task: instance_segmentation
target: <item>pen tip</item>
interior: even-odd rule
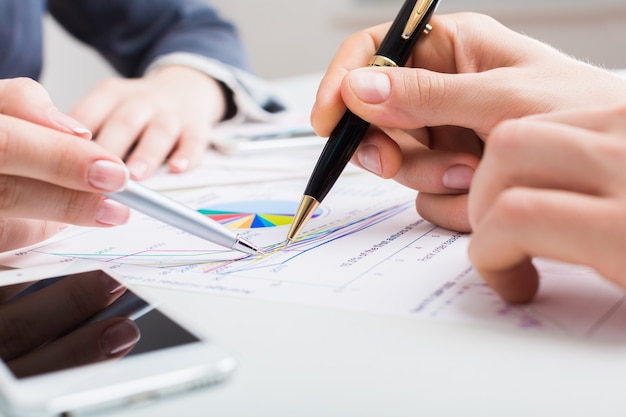
[[[320,203],[314,198],[308,195],[304,195],[293,218],[293,222],[288,232],[287,237],[288,242],[294,241],[295,237],[298,235],[305,224],[312,216],[315,211],[319,206]]]
[[[232,248],[250,255],[254,255],[256,256],[265,254],[260,249],[248,241],[242,238],[238,238]]]

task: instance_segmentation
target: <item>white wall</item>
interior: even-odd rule
[[[44,21],[44,68],[41,81],[46,87],[57,107],[62,110],[68,111],[72,105],[91,89],[98,81],[115,74],[108,64],[93,50],[77,42],[61,29],[49,16]]]
[[[324,69],[344,38],[348,35],[361,29],[393,19],[403,0],[256,0],[212,0],[224,14],[239,24],[240,31],[249,48],[256,69],[267,78],[279,77],[309,70],[316,71]],[[511,27],[547,42],[575,56],[609,67],[626,67],[626,1],[621,0],[442,0],[437,13],[464,11],[476,11],[489,14]]]
[[[222,13],[236,23],[247,46],[254,67],[259,74],[270,79],[303,73],[323,71],[344,38],[360,29],[391,20],[401,5],[401,0],[211,0]],[[490,14],[512,28],[542,40],[582,59],[612,68],[626,68],[626,0],[442,0],[438,12],[475,11]],[[46,64],[43,80],[60,109],[67,109],[83,94],[100,79],[113,74],[97,55],[72,41],[48,18],[45,23],[46,37]]]

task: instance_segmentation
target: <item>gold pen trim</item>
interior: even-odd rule
[[[294,219],[287,236],[287,244],[293,241],[297,235],[299,235],[301,230],[307,221],[311,218],[313,214],[320,204],[317,200],[310,196],[304,195],[301,200],[300,204],[296,213],[295,214]]]
[[[384,56],[378,55],[374,55],[370,61],[369,65],[372,66],[377,66],[394,67],[398,67],[398,65],[392,60]]]
[[[435,0],[418,0],[415,5],[411,14],[405,26],[402,36],[403,39],[407,39],[411,37],[420,23],[424,17],[426,13],[434,1]]]

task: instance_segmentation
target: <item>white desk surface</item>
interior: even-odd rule
[[[147,288],[150,293],[183,313],[238,352],[241,366],[233,379],[224,385],[114,414],[129,417],[152,417],[182,415],[305,417],[388,416],[622,416],[626,415],[623,384],[626,373],[626,343],[607,344],[550,336],[533,336],[480,326],[434,323],[421,320],[206,294]],[[310,86],[304,93],[314,98],[316,86],[310,77],[289,79],[281,85],[287,91],[293,91],[293,86]]]
[[[239,355],[240,367],[232,379],[226,384],[153,403],[132,407],[109,414],[119,417],[210,416],[336,417],[471,416],[626,416],[624,381],[626,374],[626,344],[590,342],[553,336],[538,336],[475,325],[437,323],[416,319],[183,291],[146,287],[148,293],[190,319],[196,325],[234,349]],[[291,87],[289,80],[282,86]],[[297,84],[304,80],[291,80]]]
[[[128,417],[191,416],[282,416],[287,417],[406,416],[622,416],[626,414],[623,383],[626,372],[626,346],[588,343],[576,340],[520,335],[469,325],[436,324],[425,321],[245,299],[151,289],[154,295],[191,316],[208,332],[217,335],[240,354],[241,367],[235,377],[225,385],[115,414]]]

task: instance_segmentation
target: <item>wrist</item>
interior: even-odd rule
[[[220,81],[201,71],[193,68],[182,65],[167,65],[158,68],[150,72],[146,77],[157,79],[158,84],[168,86],[174,85],[179,86],[183,83],[195,94],[199,94],[204,98],[211,97],[212,118],[210,122],[215,123],[226,119],[230,117],[237,111],[232,96],[232,91]]]

